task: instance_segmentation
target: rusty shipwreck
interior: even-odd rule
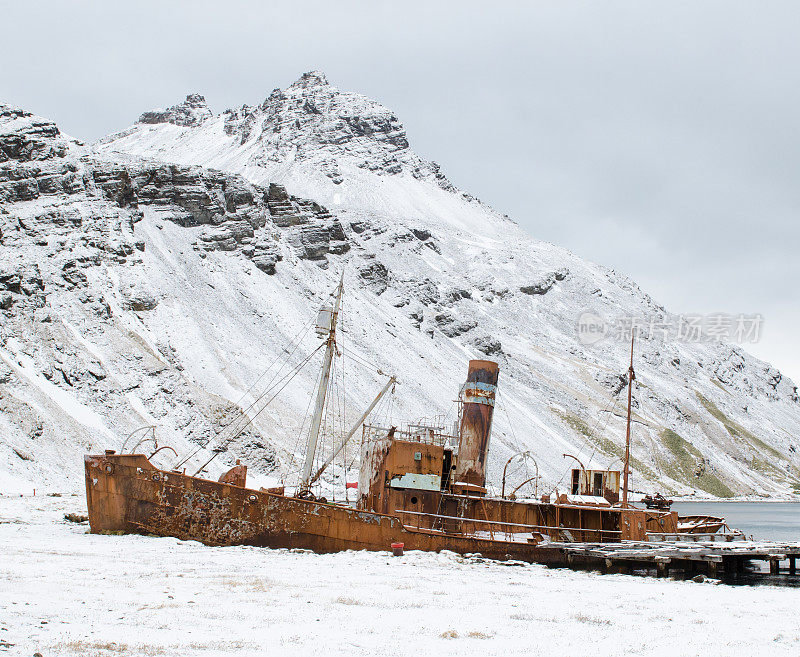
[[[315,496],[311,488],[339,451],[315,469],[315,456],[331,367],[336,351],[336,329],[343,286],[340,282],[331,306],[323,309],[317,321],[325,351],[300,480],[293,494],[281,489],[248,489],[246,467],[238,464],[217,481],[201,476],[203,467],[193,477],[180,468],[160,469],[145,454],[108,452],[85,456],[85,483],[91,531],[151,534],[198,541],[210,545],[247,545],[329,552],[348,550],[385,550],[401,542],[407,550],[449,550],[460,554],[478,553],[490,558],[564,564],[565,550],[552,548],[555,543],[612,544],[673,536],[682,531],[677,513],[662,508],[636,508],[627,501],[627,457],[622,471],[574,469],[570,493],[522,500],[487,494],[486,469],[499,371],[497,362],[470,360],[466,380],[458,395],[458,418],[451,432],[435,426],[381,427],[363,423],[377,402],[395,382],[393,376],[344,439],[339,449],[360,430],[362,439],[357,503],[333,503]]]

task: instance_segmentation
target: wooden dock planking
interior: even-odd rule
[[[698,541],[693,539],[689,541],[640,542],[626,541],[619,543],[551,543],[549,547],[563,551],[565,565],[572,568],[599,567],[603,573],[630,572],[633,568],[654,570],[658,577],[667,577],[671,569],[679,569],[690,575],[703,570],[708,576],[716,578],[723,572],[743,572],[746,561],[769,561],[771,574],[780,574],[780,562],[788,560],[788,574],[796,574],[796,560],[800,555],[800,544],[741,541],[722,542],[710,541]]]

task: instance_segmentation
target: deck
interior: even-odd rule
[[[736,540],[725,542],[709,540],[695,540],[693,536],[691,540],[676,540],[660,542],[641,542],[625,541],[618,543],[551,543],[547,546],[559,550],[563,553],[566,566],[578,569],[596,568],[605,573],[643,571],[653,572],[660,577],[668,577],[671,571],[678,571],[685,576],[705,575],[714,579],[726,574],[742,573],[749,562],[760,561],[769,563],[771,575],[787,574],[796,575],[796,561],[800,556],[800,543],[792,543]]]

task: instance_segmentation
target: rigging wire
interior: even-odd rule
[[[495,407],[500,406],[504,413],[510,429],[515,446],[515,449],[519,450],[521,446],[518,441],[507,409],[504,403],[505,395],[501,395],[499,389],[496,394],[497,401],[496,402]],[[525,476],[523,481],[527,480],[531,478],[530,468],[528,463],[528,459],[522,459],[522,466],[525,470]]]
[[[273,382],[275,378],[274,376],[268,388],[256,398],[244,411],[237,420],[237,423],[247,419],[243,427],[233,427],[234,434],[231,438],[231,440],[240,434],[253,419],[247,420],[248,417],[247,413],[259,404],[259,402],[279,384],[281,380]],[[302,360],[299,366],[301,369],[310,358],[323,345],[320,345],[306,357]],[[219,440],[224,433],[223,430],[216,438]],[[232,422],[226,429],[236,424],[236,422]],[[283,369],[283,365],[277,374]]]
[[[383,376],[384,373],[381,367],[374,363],[361,356],[354,351],[347,348],[341,348],[342,353],[348,355],[352,360],[365,367],[376,371]]]
[[[247,423],[243,426],[233,435],[224,442],[220,444],[214,454],[198,471],[200,472],[239,435],[243,432],[245,428],[255,420],[269,405],[302,369],[311,358],[323,345],[320,345],[296,366],[291,376],[284,381],[283,384],[265,403],[253,416],[249,418]]]
[[[604,434],[613,415],[613,412],[616,408],[619,402],[619,397],[617,396],[612,407],[609,412],[607,405],[603,412],[603,413],[607,413],[606,420],[600,433],[601,435]],[[598,451],[599,447],[596,443],[594,448],[588,460],[590,463]],[[591,429],[589,431],[597,431]]]
[[[606,420],[601,433],[605,433],[606,429],[615,409],[619,402],[620,397],[617,395],[610,399],[602,413],[608,413]],[[587,446],[590,440],[589,435],[593,434],[596,430],[589,426],[589,433],[582,442],[578,454],[588,453],[588,449],[585,453],[583,448]],[[549,493],[553,493],[564,480],[567,475],[572,469],[567,469],[562,476],[550,490]],[[589,457],[588,462],[592,459],[600,447],[595,445],[593,450]],[[594,428],[599,423],[600,415],[599,413],[595,420]],[[613,398],[614,403],[609,412],[608,407]]]
[[[305,323],[298,334],[280,351],[269,365],[256,380],[241,396],[234,406],[239,406],[239,411],[214,437],[210,437],[203,445],[199,446],[186,457],[177,463],[174,467],[178,468],[186,463],[202,449],[206,449],[213,440],[218,440],[230,426],[242,419],[258,400],[268,393],[270,387],[263,393],[246,409],[241,408],[241,403],[256,387],[259,383],[279,360],[285,356],[286,360],[268,382],[268,387],[272,385],[283,369],[286,366],[308,332],[315,324],[317,318],[312,318],[309,322]],[[322,304],[329,300],[336,292],[331,292]]]
[[[333,396],[333,388],[335,381],[336,370],[334,362],[335,358],[331,362],[331,375],[330,377],[331,383],[325,391],[325,398],[323,402],[323,413],[321,430],[322,438],[319,442],[319,448],[314,455],[313,465],[314,471],[318,470],[321,464],[323,456],[322,455],[325,449],[325,440],[330,434],[330,426],[332,421],[331,404],[329,401]],[[322,485],[322,481],[318,479],[314,486],[319,494]]]
[[[650,442],[652,459],[653,463],[657,469],[657,474],[663,477],[666,473],[666,469],[664,466],[664,462],[659,455],[659,447],[648,430],[647,432],[647,436]],[[638,400],[640,413],[644,419],[644,395]]]
[[[268,387],[245,409],[239,408],[239,413],[214,436],[209,438],[203,445],[199,446],[187,456],[173,467],[178,468],[186,463],[190,460],[200,451],[207,448],[213,440],[219,440],[233,425],[247,417],[247,413],[267,394],[274,388],[274,381],[288,363],[292,356],[300,345],[300,343],[310,327],[306,326],[299,336],[294,339],[299,340],[290,353],[285,349],[279,354],[257,380],[242,396],[237,403],[237,407],[245,397],[254,389],[257,384],[283,355],[287,353],[286,360],[268,382]],[[249,420],[244,426],[236,435],[238,435],[249,424]],[[224,444],[229,444],[229,441]]]
[[[296,335],[290,342],[288,346],[282,349],[282,350],[258,378],[242,395],[235,405],[240,406],[242,402],[253,390],[275,364],[286,354],[286,365],[300,344],[307,333],[314,324],[314,319],[303,326],[300,334]],[[271,385],[274,380],[280,373],[285,365],[284,363],[267,383]],[[249,408],[242,410],[240,407],[240,416],[246,413]],[[290,352],[289,349],[296,340],[297,343]],[[234,420],[231,421],[223,430],[232,424]]]
[[[344,436],[347,430],[346,403],[347,396],[346,391],[346,362],[343,352],[340,357],[340,364],[339,369],[341,377],[341,387],[339,391],[339,399],[338,399],[340,415],[340,435]],[[346,444],[342,447],[341,458],[342,477],[344,486],[345,501],[348,499],[347,479],[347,451],[348,445]]]

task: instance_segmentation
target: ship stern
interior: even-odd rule
[[[86,494],[86,499],[91,533],[112,533],[129,531],[126,521],[127,498],[125,480],[121,460],[133,458],[147,462],[144,457],[137,455],[117,455],[109,449],[104,455],[84,455]]]

